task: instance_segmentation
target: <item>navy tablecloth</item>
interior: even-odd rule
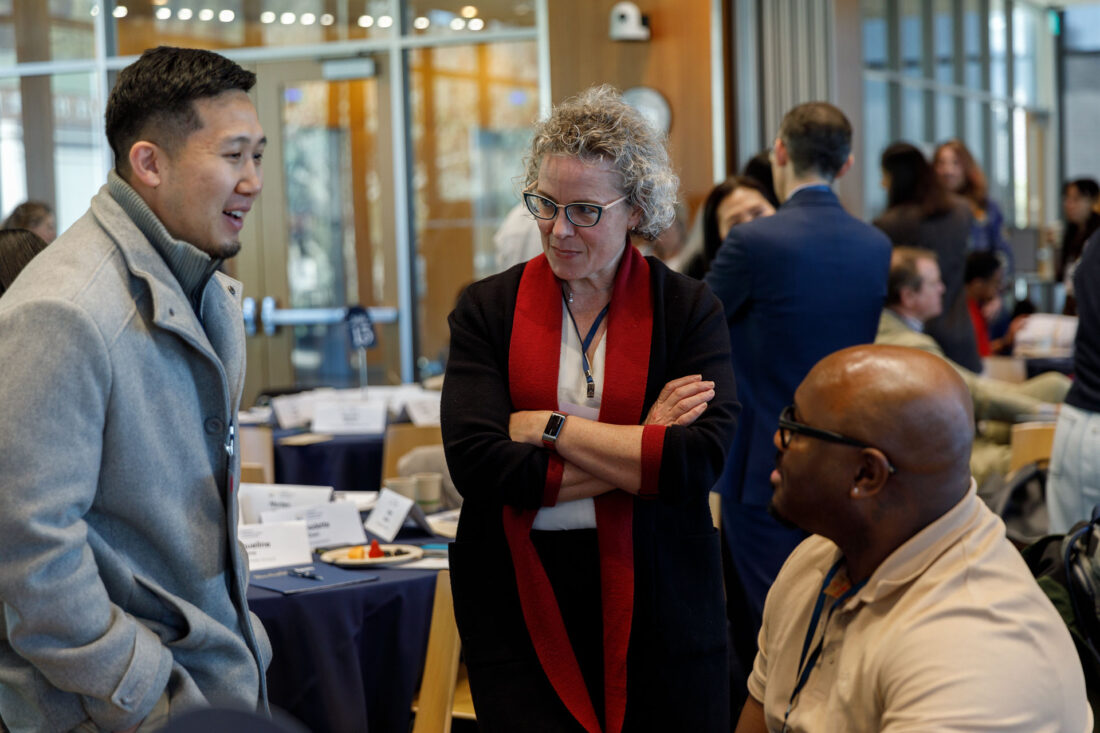
[[[411,717],[410,706],[420,678],[427,642],[437,571],[371,567],[363,572],[379,575],[379,581],[288,596],[254,587],[248,590],[249,605],[266,627],[274,652],[267,676],[271,704],[305,724],[313,733],[349,733],[408,733]]]
[[[331,440],[305,445],[281,445],[278,439],[301,432],[293,430],[275,430],[274,435],[274,466],[276,483],[289,484],[331,486],[337,491],[376,491],[380,489],[382,468],[384,435],[380,434],[350,435],[334,436]]]

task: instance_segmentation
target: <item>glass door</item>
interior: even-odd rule
[[[397,275],[393,212],[392,163],[393,138],[388,124],[390,99],[385,55],[320,62],[311,60],[257,64],[256,104],[268,141],[264,162],[264,191],[250,217],[250,236],[238,258],[238,275],[245,285],[249,367],[245,401],[274,388],[359,385],[358,353],[352,349],[344,319],[348,306],[365,306],[374,318],[378,344],[368,351],[368,381],[374,384],[400,382]]]

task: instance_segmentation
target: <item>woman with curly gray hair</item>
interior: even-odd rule
[[[442,427],[449,470],[465,501],[450,559],[455,607],[480,729],[538,731],[729,730],[726,631],[718,539],[708,509],[708,493],[721,471],[739,414],[722,306],[705,286],[642,256],[630,243],[630,233],[652,240],[673,220],[677,185],[662,138],[613,89],[599,86],[563,103],[537,125],[526,165],[525,203],[539,225],[544,254],[468,287],[450,317],[451,349],[443,390]]]

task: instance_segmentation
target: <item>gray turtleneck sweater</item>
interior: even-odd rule
[[[201,309],[202,295],[206,286],[221,260],[210,256],[188,242],[174,238],[144,200],[114,169],[108,174],[108,189],[112,197],[122,208],[162,257],[177,280],[201,322]]]

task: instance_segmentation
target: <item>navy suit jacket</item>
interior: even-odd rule
[[[728,501],[767,506],[772,492],[769,479],[776,453],[773,438],[782,409],[793,402],[794,391],[815,363],[828,354],[851,345],[873,343],[886,295],[891,246],[889,239],[879,230],[846,213],[833,192],[823,186],[799,190],[772,216],[732,227],[704,279],[722,302],[730,329],[732,358],[739,395],[745,408],[725,472],[717,487]]]

